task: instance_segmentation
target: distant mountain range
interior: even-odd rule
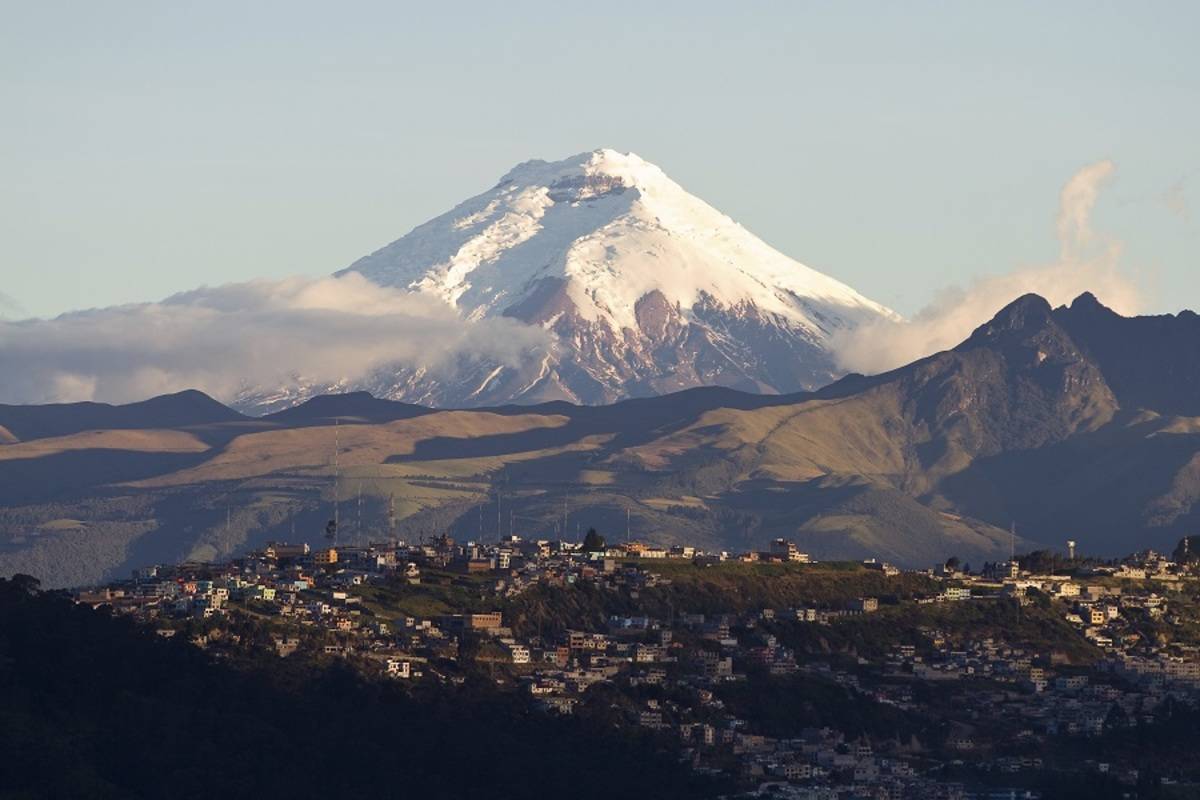
[[[1200,525],[1200,317],[1194,314],[1124,319],[1087,294],[1057,310],[1035,295],[1017,299],[958,346],[884,375],[847,377],[817,392],[762,396],[714,386],[591,408],[562,402],[452,412],[373,398],[365,393],[321,397],[263,419],[244,417],[193,391],[120,408],[95,404],[0,408],[0,575],[27,571],[57,585],[95,581],[148,562],[222,558],[270,539],[319,540],[337,488],[344,541],[432,535],[493,539],[500,534],[572,538],[594,525],[618,541],[626,535],[657,542],[687,541],[711,549],[749,550],[776,536],[790,537],[819,558],[879,557],[907,565],[934,563],[953,554],[973,563],[1007,556],[1009,551],[1078,540],[1083,552],[1114,555],[1142,548],[1168,549]]]
[[[530,353],[518,366],[482,361],[462,364],[451,377],[413,368],[388,367],[355,384],[376,396],[445,408],[562,400],[582,404],[604,404],[630,397],[654,396],[697,386],[723,385],[752,392],[786,393],[822,387],[840,375],[831,352],[830,338],[840,331],[896,314],[841,283],[779,253],[738,224],[681,188],[657,167],[634,155],[603,149],[555,162],[529,161],[514,168],[494,186],[348,267],[380,285],[404,289],[446,303],[469,320],[502,316],[550,331],[556,345],[548,352]],[[346,387],[299,385],[287,387],[248,387],[234,404],[249,413],[277,410],[323,392]]]

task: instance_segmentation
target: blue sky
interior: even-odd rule
[[[1192,3],[744,3],[533,3],[43,3],[0,3],[0,109],[0,316],[50,315],[77,308],[160,298],[175,291],[253,278],[331,273],[491,184],[514,163],[534,157],[555,158],[602,146],[635,151],[776,247],[908,315],[925,305],[939,288],[1055,259],[1058,191],[1077,169],[1104,158],[1116,163],[1116,177],[1097,204],[1093,227],[1123,243],[1122,269],[1142,285],[1147,311],[1200,307],[1200,47],[1200,5]]]

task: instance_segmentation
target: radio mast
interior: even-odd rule
[[[334,509],[335,537],[336,535],[336,527],[340,524],[339,513],[339,487],[340,475],[339,471],[340,445],[340,418],[335,418],[334,469]]]
[[[333,517],[326,526],[326,536],[331,542],[331,547],[336,548],[338,531],[340,520],[339,497],[339,462],[340,440],[340,418],[335,417],[335,428],[333,458]]]

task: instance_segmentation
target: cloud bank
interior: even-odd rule
[[[299,380],[316,385],[357,381],[377,369],[393,365],[426,369],[433,374],[450,373],[465,361],[488,360],[514,365],[531,351],[549,347],[548,333],[506,318],[465,322],[454,310],[434,300],[375,285],[356,272],[337,277],[261,280],[188,291],[158,302],[73,312],[55,318],[0,322],[0,403],[32,403],[81,401],[125,402],[194,387],[228,402],[248,387],[274,388],[293,385]]]
[[[1069,179],[1061,191],[1056,229],[1060,248],[1058,260],[1051,264],[1021,268],[1005,275],[980,279],[965,287],[949,287],[938,293],[934,300],[907,322],[879,321],[834,337],[833,345],[839,366],[846,371],[874,374],[896,368],[928,355],[954,347],[968,337],[973,330],[1019,296],[1037,292],[1055,306],[1067,303],[1085,291],[1091,291],[1104,303],[1123,315],[1136,314],[1142,306],[1136,286],[1119,271],[1120,243],[1092,231],[1091,216],[1102,189],[1115,173],[1115,164],[1106,160],[1086,166]]]

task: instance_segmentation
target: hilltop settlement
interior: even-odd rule
[[[793,798],[797,800],[1014,798],[1195,796],[1200,774],[1193,759],[1179,756],[1197,743],[1200,720],[1200,567],[1186,538],[1172,557],[1148,551],[1112,562],[1042,551],[974,568],[953,558],[933,569],[903,571],[883,561],[816,563],[789,541],[775,539],[764,552],[712,553],[685,546],[610,545],[594,531],[578,544],[510,536],[499,541],[458,543],[445,536],[416,543],[393,541],[353,547],[276,543],[225,564],[189,563],[140,569],[130,579],[76,592],[76,603],[130,617],[163,637],[188,640],[218,659],[261,657],[348,666],[368,681],[457,687],[477,678],[548,718],[587,717],[650,742],[730,796]]]

